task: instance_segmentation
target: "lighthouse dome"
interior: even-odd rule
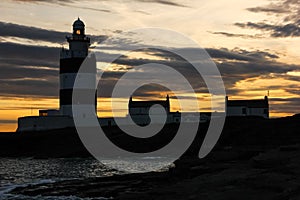
[[[78,18],[75,22],[74,20],[73,27],[73,36],[79,37],[77,36],[84,37],[85,35],[85,24],[81,21],[79,17]]]
[[[73,29],[84,29],[85,25],[80,19],[79,17],[76,21],[74,21],[73,25]]]

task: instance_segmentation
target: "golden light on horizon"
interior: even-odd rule
[[[255,78],[251,78],[243,80],[240,81],[235,84],[234,89],[238,89],[240,91],[239,95],[235,95],[239,98],[250,98],[248,97],[257,98],[261,98],[264,96],[268,95],[268,90],[270,95],[270,96],[276,98],[294,98],[299,96],[286,90],[290,88],[286,88],[281,86],[288,85],[300,86],[299,82],[294,80],[288,80],[281,77],[275,78],[277,77],[271,78],[257,77]]]
[[[141,97],[134,97],[133,99],[136,101],[143,101],[162,100],[162,101],[166,99],[166,95],[168,94],[170,98],[170,106],[171,112],[211,112],[211,99],[212,95],[205,93],[199,93],[195,95],[189,94],[182,94],[180,100],[176,98],[175,94],[171,92],[166,93],[164,92],[162,93],[158,91],[156,92],[152,92],[153,96]],[[102,97],[97,99],[98,107],[97,111],[98,117],[113,117],[112,110],[112,98],[104,98]],[[129,98],[114,98],[114,117],[125,117],[128,113],[128,108]],[[214,102],[217,104],[225,101],[225,97],[220,97],[218,102]],[[198,108],[195,108],[193,102],[197,100]],[[183,110],[181,104],[185,105],[186,110]],[[218,108],[221,110],[214,110],[222,112],[222,108]],[[192,96],[196,99],[190,97]]]
[[[2,109],[0,109],[0,121],[2,121],[2,123],[0,123],[0,132],[13,132],[16,130],[17,126],[17,120],[19,117],[32,116],[38,116],[39,114],[39,110],[44,109],[57,109],[58,107],[58,99],[54,98],[46,98],[20,97],[0,97],[0,105]]]
[[[292,72],[287,72],[287,75],[295,76],[300,77],[300,71],[290,71]]]

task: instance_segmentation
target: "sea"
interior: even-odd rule
[[[161,165],[161,171],[166,170],[169,166],[169,160],[164,158],[158,157],[154,158],[150,157],[145,157],[143,161],[137,161],[133,159],[129,160],[123,160],[117,159],[111,160],[107,159],[102,162],[92,158],[73,158],[51,159],[18,158],[0,158],[0,200],[68,200],[90,200],[90,198],[82,198],[74,196],[29,196],[12,194],[9,192],[18,187],[24,187],[30,185],[46,183],[51,183],[64,180],[85,179],[85,178],[98,177],[111,176],[115,174],[138,173],[138,172],[153,171],[152,169],[157,169],[157,165]],[[119,166],[119,170],[113,169],[107,166],[115,166]],[[92,199],[99,199],[103,200],[108,198],[101,197]]]

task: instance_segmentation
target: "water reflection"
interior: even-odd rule
[[[53,180],[55,181],[65,179],[75,179],[92,177],[109,176],[115,174],[123,173],[113,170],[109,169],[102,164],[98,161],[93,159],[73,159],[36,159],[24,158],[22,159],[0,159],[0,184],[2,185],[11,183],[15,184],[32,183],[42,180]]]

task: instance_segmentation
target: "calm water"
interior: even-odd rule
[[[125,171],[119,171],[110,169],[98,161],[93,159],[41,159],[21,158],[23,159],[8,159],[0,158],[0,200],[17,199],[15,200],[39,199],[51,200],[58,199],[64,200],[68,199],[75,200],[83,199],[74,196],[62,197],[40,197],[42,196],[31,197],[19,195],[13,195],[8,192],[19,186],[25,186],[29,184],[34,184],[54,182],[62,180],[81,179],[91,177],[97,177],[110,176],[114,174],[122,174],[130,172],[137,172],[145,170],[150,170],[155,165],[159,165],[164,166],[168,162],[162,158],[157,159],[147,158],[142,162],[137,163],[133,160],[106,160],[105,162],[122,167]],[[105,198],[97,198],[101,200]],[[90,198],[84,198],[87,200]]]

